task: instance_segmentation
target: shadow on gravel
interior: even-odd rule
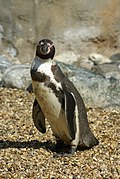
[[[0,149],[15,148],[19,148],[17,149],[24,148],[35,148],[33,149],[46,148],[44,149],[53,151],[54,145],[56,145],[51,142],[52,141],[41,142],[37,140],[25,141],[15,141],[5,140],[7,141],[3,140],[0,140]]]
[[[29,148],[38,149],[42,148],[48,150],[46,151],[50,151],[54,153],[54,152],[58,154],[61,153],[65,153],[67,150],[68,152],[69,146],[63,143],[62,145],[56,148],[56,147],[55,143],[50,142],[52,141],[41,142],[37,140],[25,141],[18,141],[0,140],[0,149],[15,148],[19,149],[24,148]],[[78,147],[77,149],[80,151],[88,150],[90,148],[82,147]]]

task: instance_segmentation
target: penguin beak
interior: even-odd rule
[[[47,44],[43,44],[41,47],[41,51],[44,55],[48,53],[50,52],[48,52],[49,50]]]
[[[53,46],[53,44],[49,44],[48,48],[48,52],[47,52],[48,54],[51,50]]]
[[[53,46],[53,44],[46,43],[42,45],[38,45],[40,48],[41,53],[44,55],[48,54],[51,50],[51,49]]]

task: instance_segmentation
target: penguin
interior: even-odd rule
[[[58,65],[54,60],[55,51],[55,47],[52,41],[48,39],[44,39],[39,41],[36,48],[36,53],[35,57],[32,62],[30,71],[31,75],[33,92],[35,96],[35,99],[33,104],[32,115],[33,120],[34,124],[38,130],[42,133],[46,133],[45,118],[47,120],[56,139],[56,148],[59,147],[62,142],[69,146],[67,151],[63,155],[71,156],[75,153],[78,146],[90,148],[98,144],[98,141],[94,135],[91,131],[89,125],[85,105],[82,98],[80,94],[76,88],[71,81],[67,78]]]

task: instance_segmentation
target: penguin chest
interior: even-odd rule
[[[60,103],[59,103],[58,99],[53,92],[52,89],[51,89],[44,85],[44,83],[38,83],[40,82],[33,81],[32,84],[34,93],[38,102],[46,116],[48,119],[49,115],[55,114],[53,115],[57,118],[58,118],[60,113],[61,107]]]
[[[33,90],[37,100],[42,109],[42,110],[50,125],[54,136],[58,137],[59,138],[64,141],[64,142],[69,143],[71,139],[68,129],[67,124],[65,118],[65,113],[61,107],[61,104],[56,96],[51,89],[44,85],[44,83],[40,83],[35,81],[32,82],[33,88]]]

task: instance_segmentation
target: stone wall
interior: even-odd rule
[[[30,62],[34,55],[35,51],[35,46],[39,39],[45,38],[49,38],[53,40],[56,46],[56,53],[60,54],[66,51],[72,51],[79,55],[78,61],[79,60],[89,55],[89,53],[97,52],[107,56],[109,56],[116,52],[120,52],[120,0],[68,0],[31,0],[27,1],[15,0],[0,0],[0,53],[5,54],[14,60],[15,59],[19,59],[19,61],[23,63]]]

